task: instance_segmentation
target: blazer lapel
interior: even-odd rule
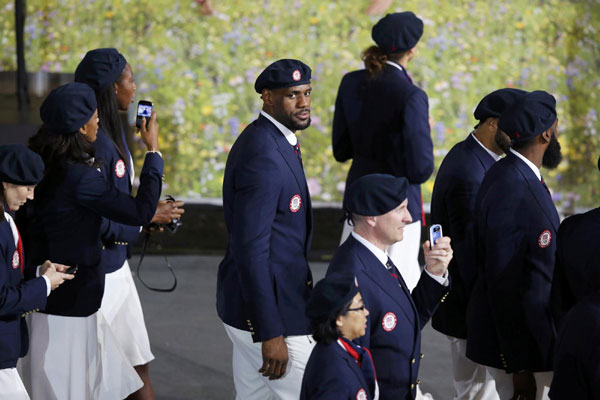
[[[554,228],[557,232],[560,223],[556,208],[549,194],[546,189],[529,166],[512,153],[507,156],[515,159],[511,160],[522,175],[534,197],[535,197],[540,207]]]
[[[331,344],[336,347],[336,350],[340,355],[346,362],[349,368],[356,376],[358,380],[364,388],[366,390],[368,390],[368,385],[365,378],[356,361],[346,350],[341,347],[337,341]]]
[[[411,304],[412,300],[410,296],[406,294],[406,290],[399,285],[398,281],[395,280],[371,251],[351,236],[348,240],[352,240],[358,257],[361,262],[364,273],[379,287],[397,303],[401,308],[409,321],[414,322],[416,318],[414,306]],[[401,296],[407,296],[406,301],[402,301]]]

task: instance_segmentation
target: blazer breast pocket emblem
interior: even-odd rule
[[[294,194],[290,200],[289,204],[289,208],[292,213],[295,213],[299,211],[301,207],[302,203],[301,196],[298,194]]]

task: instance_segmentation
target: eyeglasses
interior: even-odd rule
[[[363,311],[367,308],[366,307],[364,304],[360,307],[354,308],[348,308],[347,311]]]

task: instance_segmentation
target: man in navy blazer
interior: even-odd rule
[[[556,331],[550,308],[550,297],[555,258],[556,240],[559,218],[548,189],[539,171],[539,167],[555,168],[561,161],[560,146],[557,139],[557,117],[554,96],[542,91],[535,91],[525,95],[502,114],[498,123],[498,128],[510,137],[512,147],[506,158],[493,165],[486,174],[476,198],[474,230],[478,273],[467,309],[467,358],[484,365],[495,380],[498,393],[501,399],[517,396],[524,399],[543,399],[552,377],[552,354]]]
[[[411,293],[385,250],[391,245],[403,239],[403,228],[412,221],[408,206],[408,180],[403,177],[398,178],[384,174],[370,174],[360,178],[348,188],[343,207],[351,217],[354,229],[345,243],[338,248],[328,269],[327,275],[337,272],[352,272],[356,277],[365,305],[369,311],[366,334],[356,342],[371,350],[380,390],[380,399],[415,399],[419,381],[417,377],[420,361],[421,330],[450,289],[447,267],[452,257],[452,250],[449,237],[439,238],[431,250],[429,240],[423,244],[426,266],[416,287]]]
[[[500,157],[505,150],[502,142],[497,143],[495,139],[497,131],[498,118],[516,99],[526,93],[522,90],[506,88],[489,93],[481,100],[474,112],[474,117],[480,122],[465,140],[455,145],[445,157],[437,173],[432,195],[431,210],[432,223],[442,225],[444,233],[451,238],[455,255],[448,268],[452,279],[452,290],[445,301],[441,304],[432,318],[432,327],[447,336],[450,342],[453,366],[455,397],[471,399],[479,396],[486,399],[498,398],[493,381],[483,367],[466,358],[466,340],[467,336],[466,317],[466,308],[476,272],[473,241],[471,235],[476,195],[486,172]]]
[[[423,32],[423,22],[410,11],[385,15],[372,29],[372,38],[377,45],[369,48],[362,53],[366,68],[345,74],[340,84],[336,101],[332,131],[332,148],[335,159],[340,163],[353,159],[346,181],[347,189],[358,178],[367,174],[380,173],[406,177],[409,182],[408,197],[409,211],[413,220],[412,224],[406,227],[404,241],[396,244],[389,249],[390,256],[402,274],[411,291],[419,279],[421,271],[418,259],[421,223],[424,218],[420,185],[429,179],[434,169],[433,146],[430,133],[429,111],[427,94],[413,82],[406,68],[415,55],[418,42]],[[342,243],[353,228],[345,224],[342,239]]]
[[[310,197],[303,169],[300,148],[294,132],[310,126],[310,68],[298,60],[283,59],[271,64],[257,78],[255,89],[263,98],[263,107],[260,116],[243,131],[234,144],[228,157],[223,184],[224,213],[229,236],[227,252],[219,267],[217,287],[217,311],[233,344],[233,363],[234,381],[238,397],[246,399],[283,398],[298,398],[304,369],[314,343],[310,336],[310,323],[305,314],[306,303],[312,289],[312,277],[307,260],[312,231],[312,213]]]

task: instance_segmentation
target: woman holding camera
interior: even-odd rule
[[[60,287],[49,296],[44,312],[32,316],[30,363],[24,370],[24,376],[30,380],[31,393],[34,398],[82,399],[123,398],[142,387],[143,383],[123,353],[120,345],[99,309],[102,301],[105,273],[101,261],[101,221],[103,217],[119,223],[138,226],[148,224],[153,216],[161,193],[163,161],[158,148],[158,126],[154,112],[149,124],[141,128],[141,137],[148,150],[140,177],[140,185],[136,198],[121,192],[105,179],[94,157],[94,149],[98,128],[98,115],[96,98],[93,90],[87,84],[71,83],[60,87],[51,92],[42,105],[40,112],[44,125],[30,141],[31,148],[40,154],[47,166],[46,175],[38,187],[37,198],[26,211],[25,215],[33,251],[32,261],[50,258],[69,265],[78,266],[77,278]]]
[[[154,399],[154,393],[149,374],[149,362],[154,359],[150,346],[141,305],[127,259],[131,256],[131,248],[138,238],[141,227],[127,226],[103,217],[102,224],[102,239],[104,247],[102,254],[101,263],[106,273],[105,290],[101,308],[104,317],[111,326],[121,344],[124,353],[144,383],[144,387],[129,398],[135,399]],[[126,111],[134,100],[136,88],[131,67],[122,54],[113,48],[103,48],[89,51],[77,67],[75,74],[75,81],[87,84],[93,88],[96,96],[100,121],[97,140],[95,144],[96,155],[106,179],[122,192],[130,195],[134,176],[133,161],[127,145],[119,111]],[[153,224],[168,224],[175,218],[179,218],[183,212],[183,201],[173,202],[161,201],[152,220]]]
[[[364,304],[354,275],[347,273],[332,273],[316,284],[307,307],[306,314],[311,320],[313,328],[313,337],[317,342],[307,363],[302,383],[301,400],[356,400],[367,400],[378,399],[378,389],[374,365],[369,350],[356,345],[353,341],[365,335],[368,312]]]
[[[42,178],[44,171],[44,164],[40,156],[30,150],[25,145],[0,145],[0,200],[4,213],[0,215],[0,399],[21,400],[30,399],[16,369],[17,359],[26,355],[28,348],[28,340],[27,327],[23,316],[37,311],[45,306],[47,297],[51,290],[55,289],[66,280],[73,279],[73,275],[64,273],[68,267],[46,261],[39,267],[40,276],[32,280],[24,281],[23,270],[24,263],[22,241],[18,230],[10,214],[4,210],[16,211],[28,200],[33,198],[35,187]]]

